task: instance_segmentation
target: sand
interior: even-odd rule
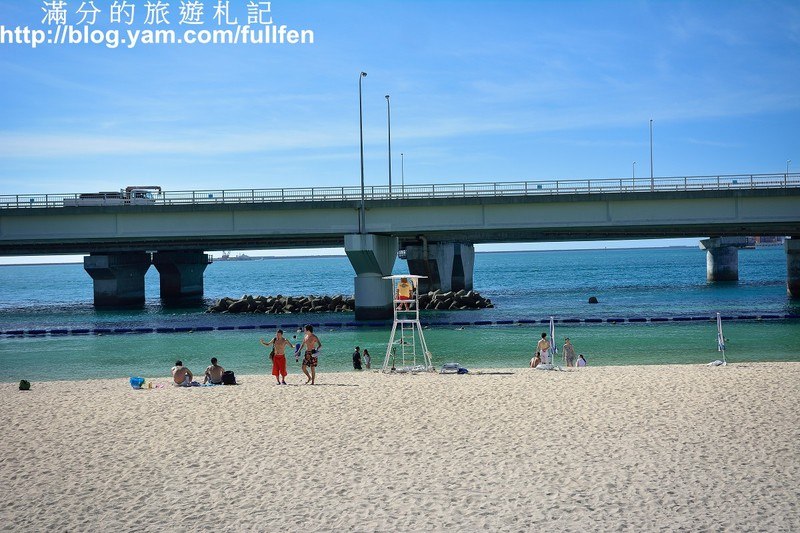
[[[788,531],[800,529],[800,363],[762,363],[713,368],[698,366],[589,367],[568,373],[513,368],[513,375],[382,375],[374,373],[321,373],[319,386],[274,386],[271,376],[243,376],[243,386],[132,391],[126,380],[33,383],[32,391],[19,392],[16,384],[0,384],[2,435],[0,462],[0,529],[7,530],[177,531],[195,529],[233,531],[410,531],[765,530]]]

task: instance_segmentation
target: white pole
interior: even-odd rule
[[[361,199],[359,217],[359,234],[365,234],[365,189],[364,166],[364,154],[363,131],[362,91],[362,79],[367,76],[367,73],[362,71],[359,75],[358,83],[359,87],[359,122],[360,144],[360,168],[361,180],[360,184],[361,192]]]
[[[653,159],[653,119],[650,119],[650,169],[651,187],[651,191],[655,190],[654,189],[654,182]]]
[[[404,187],[404,153],[401,153],[401,194],[403,198],[405,198]]]
[[[723,335],[721,316],[719,312],[716,313],[717,316],[718,336],[718,351],[722,351],[722,356],[723,364],[727,364],[726,361],[725,350],[724,333]]]
[[[388,143],[388,157],[389,165],[388,172],[389,194],[390,200],[392,196],[392,171],[391,148],[391,126],[390,103],[390,95],[385,95],[387,103],[387,121]]]

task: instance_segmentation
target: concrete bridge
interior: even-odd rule
[[[83,265],[94,280],[96,306],[141,305],[144,301],[144,274],[152,263],[159,271],[162,298],[169,304],[196,301],[203,296],[203,273],[211,259],[202,250],[343,246],[354,268],[357,318],[382,317],[391,313],[390,287],[381,277],[390,273],[399,249],[403,250],[411,273],[429,276],[429,283],[422,290],[471,288],[475,243],[631,239],[706,236],[707,268],[709,281],[738,279],[738,251],[730,237],[754,235],[795,236],[787,241],[787,291],[791,297],[800,297],[800,173],[774,174],[551,181],[412,185],[401,187],[370,186],[365,189],[366,227],[359,227],[360,187],[336,187],[162,192],[147,204],[126,205],[115,198],[106,205],[73,206],[80,197],[77,193],[0,196],[0,255],[88,254]]]

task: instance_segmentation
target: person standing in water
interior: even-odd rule
[[[538,342],[537,346],[537,350],[540,355],[542,363],[551,363],[549,356],[550,343],[547,339],[547,333],[542,333],[541,338]]]
[[[362,358],[360,350],[360,347],[356,346],[352,357],[353,361],[353,366],[354,370],[362,370]]]
[[[371,369],[371,357],[369,353],[368,349],[365,348],[363,351],[363,357],[366,369],[368,370]]]
[[[571,343],[569,337],[565,338],[565,343],[563,347],[564,360],[567,367],[575,367],[576,357],[574,347]]]
[[[283,331],[279,329],[276,333],[276,335],[270,342],[265,342],[263,338],[259,342],[266,347],[273,346],[273,353],[271,354],[272,364],[272,374],[276,379],[278,384],[286,385],[285,378],[287,374],[285,349],[287,345],[294,350],[293,344],[283,336]]]
[[[313,332],[313,326],[306,324],[304,340],[301,345],[301,350],[305,348],[305,353],[302,365],[302,371],[307,377],[306,384],[315,384],[316,369],[318,362],[318,355],[322,345],[318,337]]]

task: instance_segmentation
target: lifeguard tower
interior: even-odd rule
[[[434,371],[430,353],[427,347],[420,321],[419,308],[418,280],[427,276],[409,275],[393,275],[382,278],[392,280],[393,290],[393,324],[383,366],[382,372],[398,371],[403,372],[415,372]],[[410,295],[408,299],[401,299],[397,289],[403,279],[411,285]]]

